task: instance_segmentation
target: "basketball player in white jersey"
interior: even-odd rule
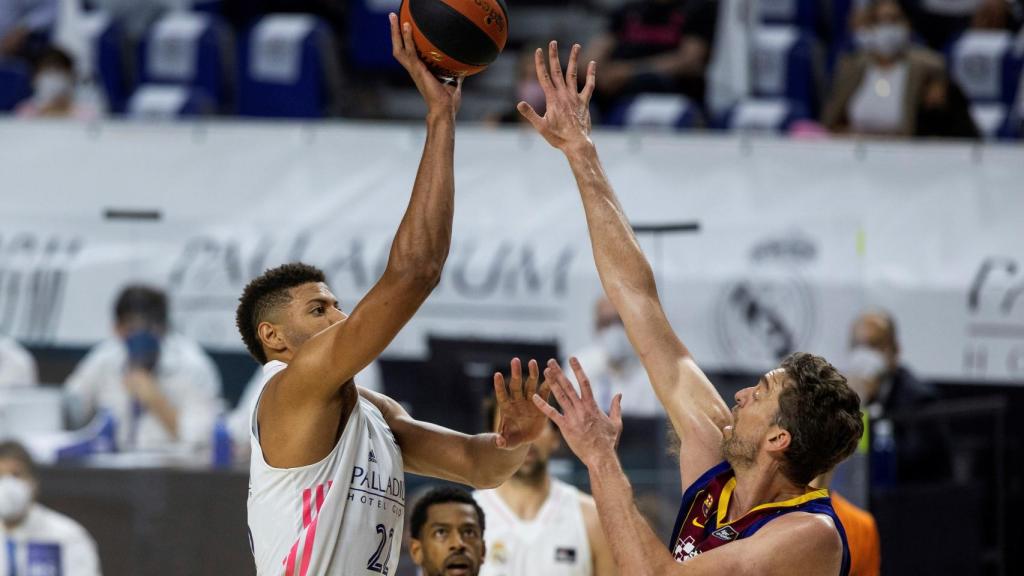
[[[613,576],[618,573],[601,527],[596,505],[592,497],[550,475],[548,465],[551,455],[559,448],[561,439],[556,428],[552,423],[531,445],[525,461],[512,477],[496,489],[475,491],[474,496],[486,515],[488,528],[485,537],[487,548],[486,560],[480,572],[481,576]],[[500,418],[493,403],[488,403],[488,419],[496,430],[500,429]]]
[[[428,105],[426,144],[408,207],[392,243],[388,264],[380,279],[348,316],[325,284],[324,272],[304,264],[287,264],[268,271],[247,286],[238,305],[237,324],[249,352],[264,365],[264,382],[250,420],[252,450],[248,507],[250,539],[259,576],[353,576],[395,573],[400,552],[405,508],[405,470],[483,488],[499,485],[518,469],[531,442],[547,425],[529,400],[537,388],[538,366],[531,361],[525,383],[519,361],[514,359],[509,389],[500,373],[495,375],[495,389],[505,421],[499,433],[469,436],[413,420],[398,403],[382,395],[358,388],[352,377],[377,357],[425,300],[439,280],[450,245],[454,198],[453,169],[454,127],[461,87],[449,88],[438,82],[418,59],[408,26],[399,33],[396,16],[390,15],[393,52],[413,78]]]

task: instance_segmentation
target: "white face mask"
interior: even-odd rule
[[[609,360],[614,363],[618,363],[627,360],[635,355],[633,349],[623,325],[619,324],[613,324],[602,329],[598,334],[598,340],[601,347],[607,355]]]
[[[903,51],[909,43],[909,30],[906,26],[899,24],[881,24],[874,27],[871,32],[870,49],[877,54],[884,57],[891,57]]]
[[[886,371],[886,360],[883,354],[875,349],[867,346],[860,345],[853,347],[847,360],[847,375],[853,378],[872,380],[881,377]]]
[[[7,522],[24,516],[32,502],[32,489],[30,484],[22,479],[10,475],[0,477],[0,521]]]
[[[53,70],[47,70],[38,74],[34,82],[34,99],[38,105],[43,106],[51,104],[61,98],[71,94],[73,87],[73,82],[70,76],[64,73]]]

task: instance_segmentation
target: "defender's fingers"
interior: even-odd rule
[[[535,52],[535,64],[538,80],[547,98],[550,99],[555,93],[555,88],[552,82],[551,73],[549,73],[547,65],[544,61],[543,52],[541,48],[537,48]]]
[[[511,377],[509,385],[511,397],[515,400],[524,400],[522,372],[521,360],[517,357],[512,359],[511,364]]]
[[[577,68],[578,64],[577,61],[580,50],[580,44],[574,44],[571,50],[566,73],[566,85],[573,93],[577,93]]]
[[[533,127],[539,131],[542,129],[542,119],[528,102],[520,102],[517,106],[518,111]]]
[[[613,398],[609,413],[609,417],[618,425],[621,425],[621,406],[622,394],[620,393]]]
[[[596,85],[596,62],[592,61],[588,64],[587,75],[584,87],[581,93],[581,97],[584,105],[588,105],[590,101]]]
[[[531,359],[528,364],[528,377],[525,384],[525,392],[526,397],[530,397],[537,392],[537,390],[539,379],[539,367],[535,359]]]
[[[575,411],[575,403],[572,398],[576,392],[569,393],[566,389],[568,382],[565,378],[551,373],[546,372],[545,376],[549,379],[552,392],[563,411],[567,414]]]
[[[549,44],[548,51],[550,72],[553,84],[558,89],[562,89],[565,85],[563,78],[563,72],[560,63],[558,51],[557,41],[551,41]]]
[[[564,421],[564,416],[560,413],[552,406],[538,395],[534,395],[532,398],[534,405],[549,419],[553,422],[561,429]]]
[[[570,357],[570,365],[575,375],[577,382],[580,387],[582,399],[589,403],[593,403],[595,402],[590,383],[588,378],[580,363],[576,357]]]
[[[496,401],[499,408],[508,402],[508,395],[503,375],[499,372],[494,374],[494,388]]]

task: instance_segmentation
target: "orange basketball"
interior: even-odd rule
[[[399,16],[401,23],[410,22],[413,39],[420,57],[437,76],[444,78],[455,78],[475,74],[485,69],[498,56],[505,46],[508,36],[508,13],[504,0],[402,0]]]

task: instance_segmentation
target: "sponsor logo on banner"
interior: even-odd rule
[[[817,319],[816,301],[812,286],[801,277],[800,266],[815,261],[818,250],[812,241],[799,237],[766,240],[755,244],[750,252],[751,276],[734,282],[725,287],[719,300],[716,316],[719,344],[725,357],[747,362],[775,364],[794,351],[806,347],[813,337]]]
[[[1016,378],[1024,378],[1024,260],[1001,256],[990,256],[982,260],[976,269],[966,299],[967,320],[963,358],[963,371],[973,377],[986,378],[997,376]]]

